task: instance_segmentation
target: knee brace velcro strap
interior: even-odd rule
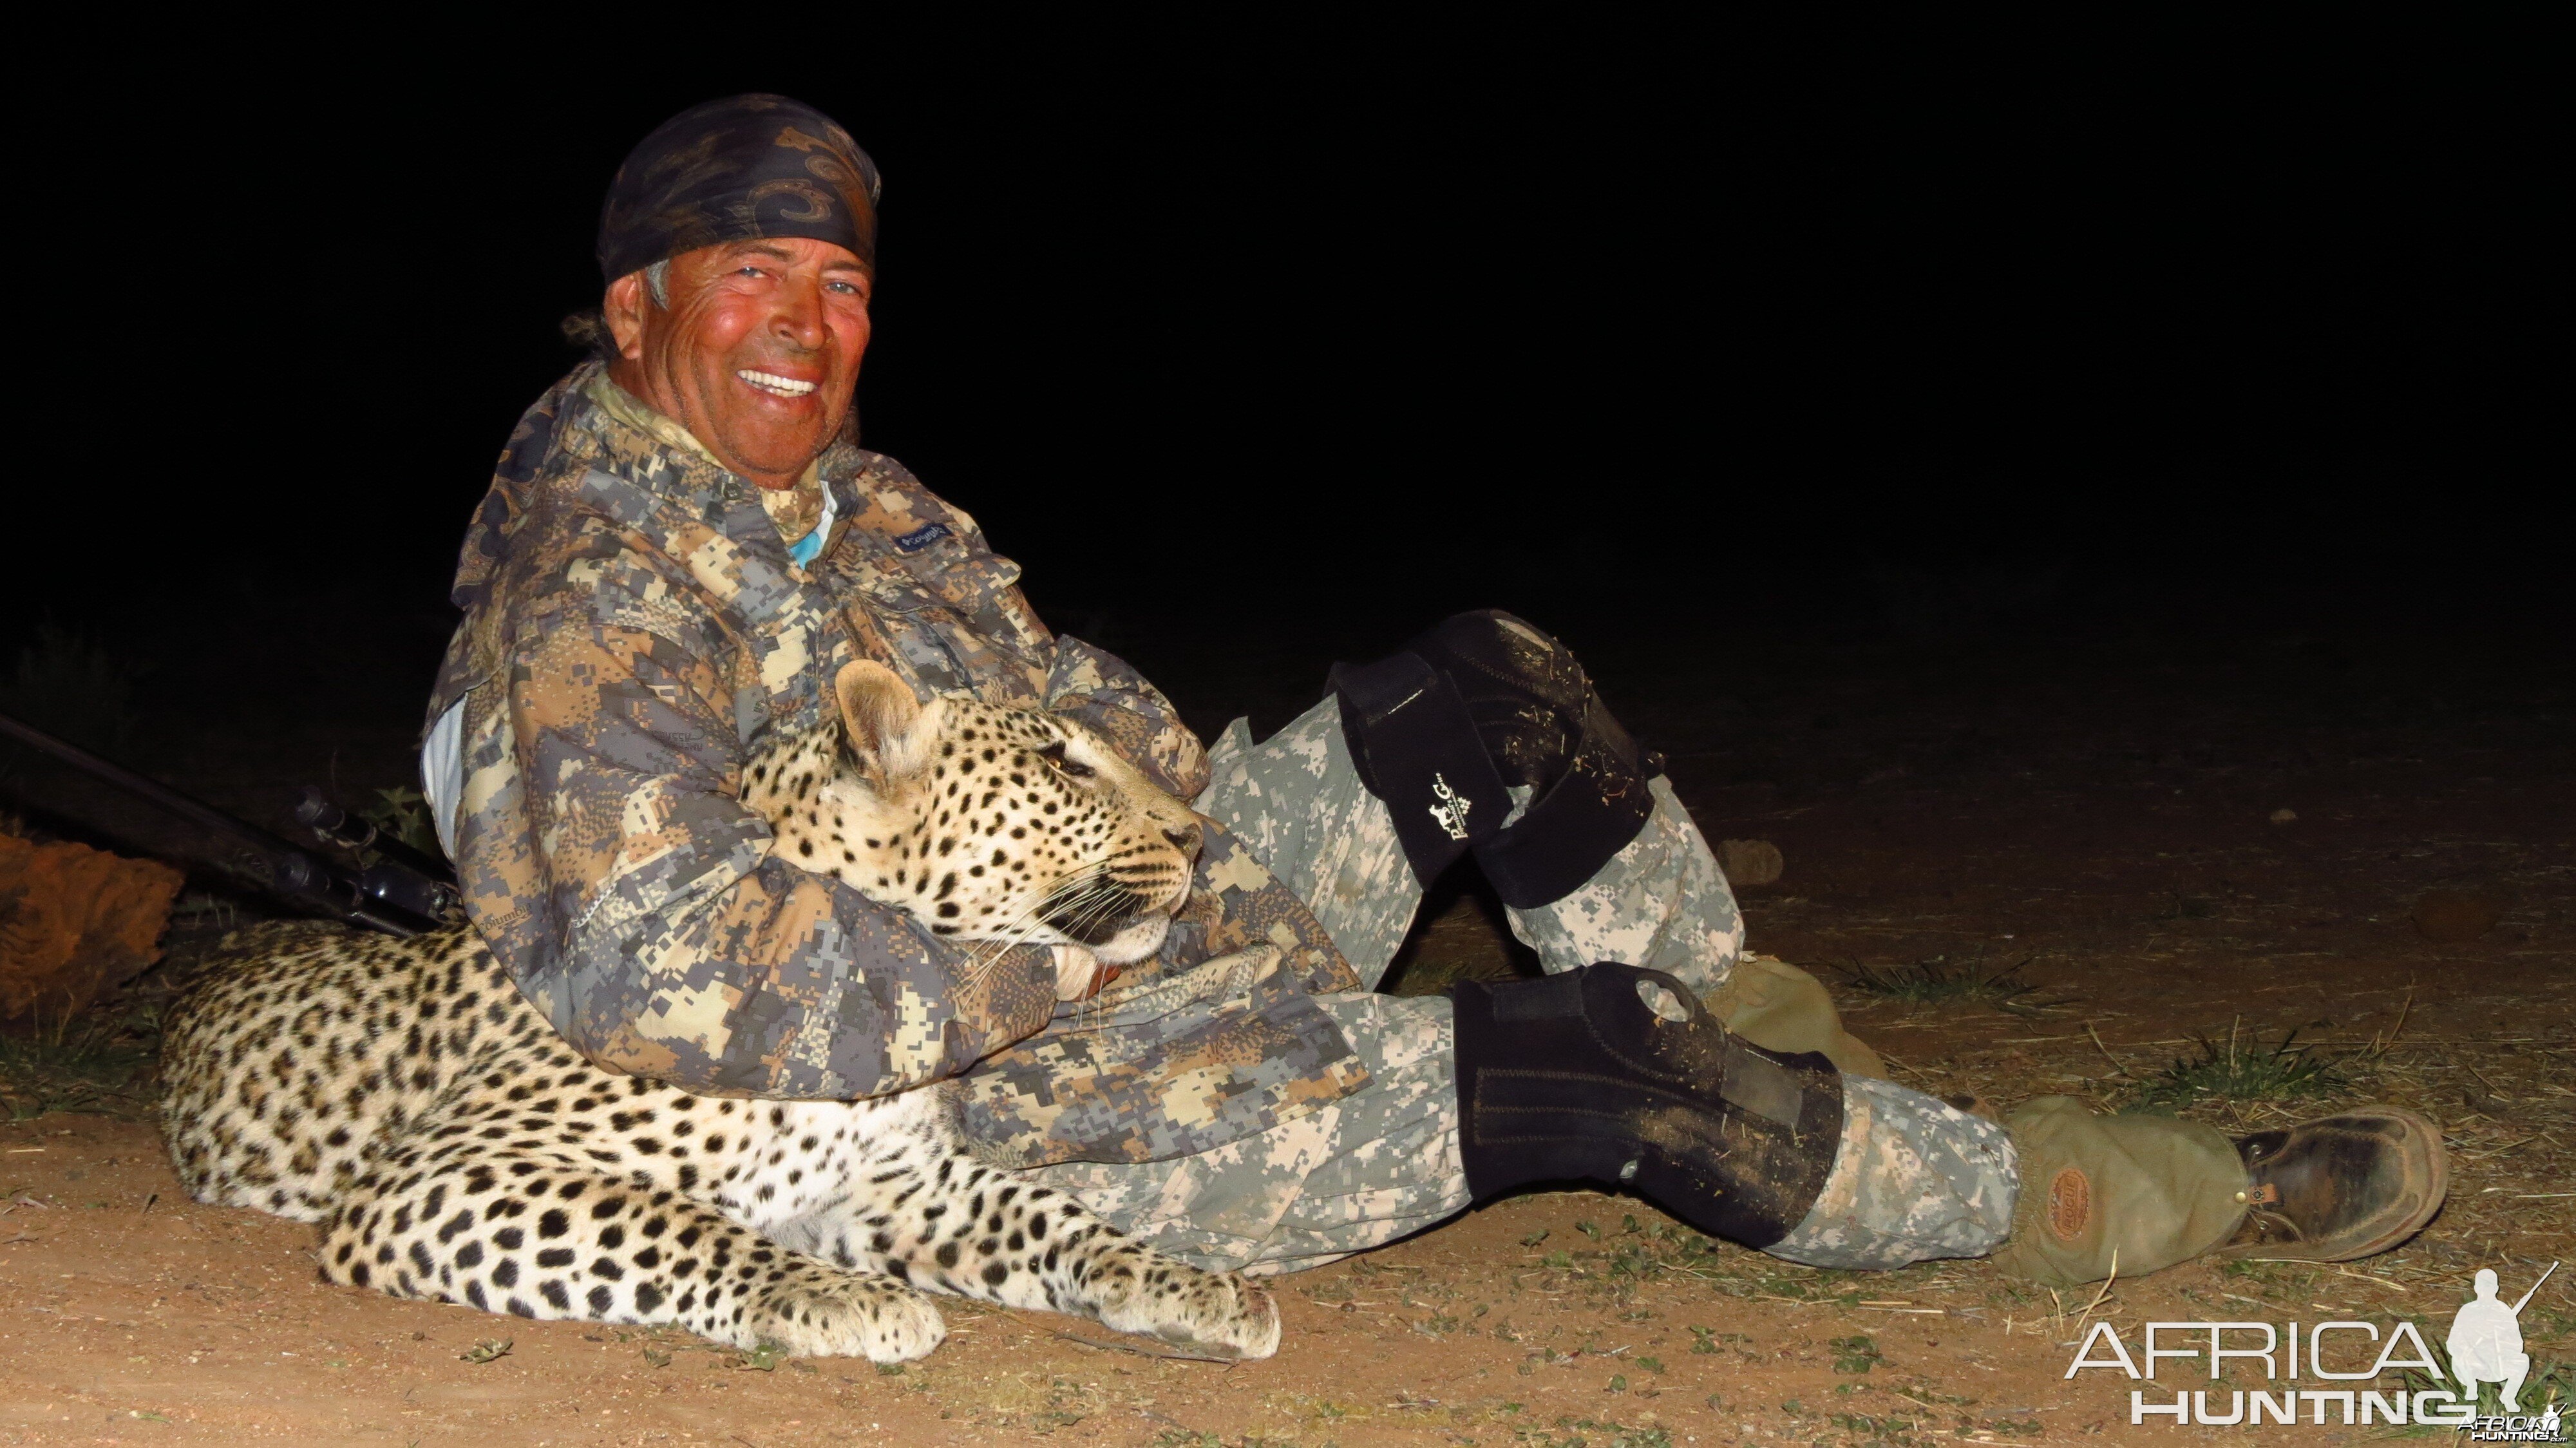
[[[1842,1133],[1842,1079],[1823,1055],[1771,1053],[1729,1034],[1676,979],[1662,972],[1616,964],[1599,964],[1539,981],[1453,986],[1463,1162],[1471,1191],[1480,1199],[1538,1181],[1586,1180],[1627,1185],[1700,1230],[1758,1248],[1778,1241],[1806,1218],[1832,1169]],[[1659,984],[1688,1008],[1688,1021],[1665,1020],[1640,997],[1640,982]]]
[[[1506,904],[1521,910],[1541,906],[1571,894],[1639,834],[1655,806],[1647,781],[1661,769],[1661,758],[1640,749],[1595,694],[1583,669],[1563,643],[1509,614],[1490,610],[1453,616],[1420,636],[1398,655],[1358,668],[1336,665],[1329,684],[1340,700],[1346,737],[1365,784],[1390,807],[1410,863],[1425,885],[1470,847]],[[1531,791],[1530,807],[1506,829],[1511,785]]]
[[[1426,887],[1472,846],[1492,839],[1510,808],[1509,796],[1450,678],[1409,651],[1363,666],[1335,665],[1327,683],[1338,699],[1347,744],[1364,785],[1389,806],[1398,838],[1419,881]]]
[[[1655,806],[1635,744],[1596,697],[1586,697],[1581,740],[1561,777],[1499,836],[1475,846],[1478,862],[1506,904],[1527,910],[1560,899],[1581,886],[1640,834]]]

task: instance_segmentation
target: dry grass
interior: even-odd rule
[[[147,1011],[116,1013],[94,1009],[75,1017],[43,1025],[26,1035],[0,1035],[0,1118],[26,1121],[50,1112],[82,1110],[129,1114],[146,1103],[141,1081],[159,1045],[157,1015]]]

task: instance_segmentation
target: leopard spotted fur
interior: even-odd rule
[[[163,1132],[184,1183],[197,1198],[319,1223],[326,1280],[534,1318],[679,1325],[722,1344],[895,1361],[928,1354],[946,1333],[928,1292],[1086,1315],[1115,1328],[1257,1357],[1276,1351],[1279,1317],[1270,1296],[1240,1275],[1206,1273],[1127,1238],[1066,1195],[978,1161],[962,1144],[934,1086],[856,1102],[728,1100],[593,1067],[557,1035],[468,928],[406,940],[299,923],[245,931],[173,1011],[165,1032]],[[1130,961],[1152,953],[1188,889],[1196,819],[1078,724],[956,697],[919,705],[891,673],[867,663],[842,671],[839,719],[768,748],[746,768],[741,797],[770,820],[779,856],[842,880],[957,940],[1051,942],[1070,960]]]

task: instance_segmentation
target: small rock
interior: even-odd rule
[[[2415,906],[2414,919],[2418,929],[2428,939],[2438,943],[2461,944],[2477,940],[2492,930],[2502,917],[2508,903],[2500,894],[2486,890],[2435,888],[2423,892]]]
[[[1784,869],[1784,859],[1778,847],[1768,840],[1724,840],[1719,843],[1717,853],[1720,864],[1729,882],[1736,887],[1769,885],[1779,881]]]
[[[2298,817],[2295,811],[2285,807],[2277,809],[2270,814],[2269,820],[2272,824],[2279,825],[2295,822]]]

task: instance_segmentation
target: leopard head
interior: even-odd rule
[[[780,738],[750,760],[741,797],[771,823],[777,856],[804,869],[833,876],[880,903],[902,909],[943,938],[1086,946],[1106,965],[1139,961],[1155,952],[1189,891],[1202,833],[1198,818],[1080,724],[1037,710],[993,705],[968,696],[942,696],[921,704],[902,680],[877,662],[848,663],[835,678],[836,716],[817,729]]]

